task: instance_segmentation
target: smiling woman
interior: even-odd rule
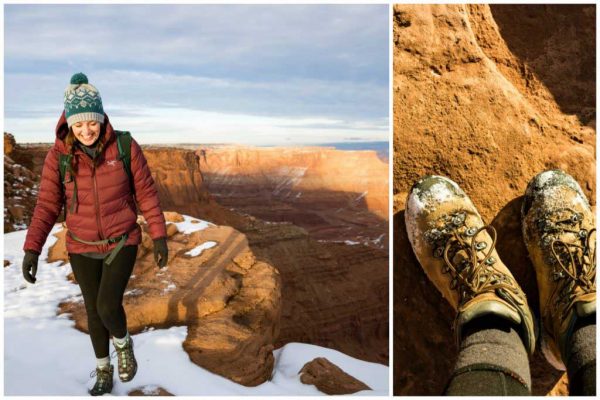
[[[67,250],[74,275],[82,291],[88,320],[88,328],[97,360],[96,383],[90,392],[93,396],[112,392],[113,382],[113,369],[109,357],[109,338],[111,334],[118,358],[118,373],[121,381],[126,382],[134,378],[137,371],[137,364],[133,351],[133,342],[128,332],[125,312],[122,305],[124,293],[132,272],[141,238],[141,231],[137,221],[137,213],[129,207],[121,208],[120,204],[132,204],[135,197],[149,227],[149,233],[154,241],[155,259],[161,269],[166,266],[168,256],[165,221],[151,175],[140,147],[129,135],[114,130],[104,112],[99,92],[81,72],[73,76],[65,91],[64,110],[57,124],[55,145],[49,151],[44,162],[38,198],[23,248],[25,252],[22,268],[24,279],[35,284],[39,254],[63,206],[69,205],[66,215],[67,237]],[[123,168],[114,168],[117,160],[122,163]],[[130,145],[126,147],[124,138],[128,138]]]
[[[92,146],[99,137],[100,133],[100,124],[96,121],[82,121],[74,124],[71,128],[74,136],[84,145],[88,146]]]

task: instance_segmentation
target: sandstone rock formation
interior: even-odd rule
[[[337,395],[350,394],[365,390],[371,390],[371,388],[359,380],[346,373],[340,368],[325,358],[319,357],[305,364],[299,372],[301,382],[305,384],[311,384],[316,386],[318,390],[329,395]]]
[[[315,241],[302,229],[290,224],[268,224],[259,221],[252,227],[247,227],[244,231],[248,238],[250,246],[258,258],[277,266],[282,278],[283,305],[281,331],[275,347],[291,342],[305,342],[335,349],[362,360],[387,364],[389,347],[388,336],[389,269],[387,252],[366,246],[349,246],[342,243],[325,243]]]
[[[31,158],[15,141],[13,136],[5,132],[4,139],[4,232],[11,232],[17,230],[26,229],[30,221],[37,198],[38,184],[38,177],[30,169],[32,164]]]
[[[272,352],[279,329],[281,309],[281,285],[278,271],[270,265],[255,258],[244,235],[230,227],[214,226],[190,233],[180,230],[172,222],[168,227],[169,264],[167,270],[159,270],[153,261],[152,241],[145,232],[138,253],[138,259],[124,297],[124,305],[128,318],[128,329],[134,334],[150,327],[166,328],[172,326],[188,325],[188,334],[183,346],[193,362],[212,372],[219,374],[243,385],[254,386],[264,382],[271,377],[274,360]],[[61,313],[70,313],[78,329],[87,332],[86,312],[81,298],[74,298],[60,304]],[[212,247],[204,249],[199,255],[189,254],[193,249],[213,241]],[[60,251],[51,250],[50,254],[66,261]],[[167,214],[167,220],[175,221],[182,216]],[[55,247],[61,248],[64,238],[60,237]],[[49,261],[57,260],[49,257]]]
[[[261,148],[230,146],[204,147],[199,150],[200,166],[207,190],[225,207],[232,207],[247,214],[272,222],[286,221],[304,227],[314,238],[328,240],[348,240],[387,249],[388,215],[388,164],[380,159],[374,151],[342,151],[331,148],[315,147],[285,148]]]
[[[423,273],[412,252],[404,226],[404,202],[408,191],[415,180],[425,174],[446,175],[458,183],[469,195],[485,220],[498,230],[498,252],[526,292],[533,309],[538,310],[536,279],[522,241],[519,216],[520,200],[528,181],[536,174],[546,169],[560,168],[575,176],[593,204],[595,195],[595,6],[526,5],[394,5],[394,12],[394,273],[394,392],[398,395],[441,394],[457,355],[451,328],[453,312]],[[537,351],[531,363],[534,395],[550,391],[561,375],[549,366]]]
[[[316,241],[307,231],[287,222],[269,223],[249,215],[243,215],[222,206],[223,197],[217,197],[217,201],[206,195],[207,173],[200,167],[200,174],[190,169],[196,156],[192,151],[182,149],[145,147],[144,152],[156,180],[162,179],[175,170],[179,179],[194,183],[196,191],[171,189],[172,179],[158,185],[162,205],[169,204],[169,209],[183,213],[189,212],[193,215],[219,224],[232,226],[247,236],[250,247],[257,258],[276,267],[281,275],[283,299],[280,336],[275,343],[276,347],[292,342],[305,342],[336,349],[354,357],[373,362],[388,363],[388,281],[389,272],[387,251],[373,247]],[[173,203],[175,196],[178,203]]]
[[[207,193],[202,175],[194,161],[198,158],[193,151],[170,147],[142,146],[157,185],[163,209],[168,209],[223,225],[230,226],[246,235],[250,248],[258,260],[272,265],[280,271],[283,297],[280,335],[274,345],[278,347],[290,342],[305,342],[332,348],[359,359],[388,364],[388,293],[389,272],[387,251],[375,247],[316,241],[307,231],[288,222],[270,223],[222,206]],[[34,164],[40,168],[50,145],[32,145],[27,148],[34,156]],[[177,181],[169,177],[171,173],[177,176]],[[180,182],[185,182],[185,189]]]

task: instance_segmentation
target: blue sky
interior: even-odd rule
[[[63,92],[73,72],[84,72],[101,93],[105,109],[115,129],[130,130],[141,143],[233,143],[263,145],[305,144],[309,143],[388,140],[388,48],[388,5],[32,5],[5,5],[5,130],[14,134],[18,142],[54,141],[53,129],[63,108]]]

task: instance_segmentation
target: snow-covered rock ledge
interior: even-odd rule
[[[68,280],[71,270],[69,263],[47,263],[48,250],[57,240],[51,233],[41,255],[36,284],[32,285],[24,281],[21,271],[23,253],[21,249],[26,235],[26,230],[5,234],[5,258],[10,264],[4,268],[5,342],[5,395],[87,395],[87,389],[94,384],[89,375],[96,364],[89,337],[74,327],[85,317],[78,286]],[[374,391],[360,391],[359,395],[388,395],[388,367],[354,359],[337,351],[308,344],[291,343],[271,352],[273,361],[268,380],[253,387],[244,386],[201,367],[202,363],[190,358],[189,346],[207,346],[211,344],[210,337],[218,339],[216,330],[201,331],[206,328],[207,317],[223,320],[224,314],[236,309],[231,299],[219,303],[217,292],[205,289],[200,291],[196,319],[205,325],[189,323],[189,313],[182,296],[174,309],[182,311],[170,314],[181,318],[179,326],[168,326],[155,321],[143,325],[144,294],[125,297],[130,329],[134,334],[139,370],[133,381],[124,384],[115,379],[114,395],[125,395],[135,389],[148,390],[159,387],[175,395],[322,395],[314,386],[302,384],[298,374],[304,364],[318,357],[325,357],[351,375],[367,384]],[[192,222],[192,218],[184,216],[169,240],[170,257],[168,270],[162,273],[149,262],[147,266],[140,257],[128,289],[157,293],[155,299],[174,297],[173,284],[177,288],[186,287],[182,274],[176,274],[178,259],[189,263],[178,267],[189,271],[194,264],[199,270],[209,259],[212,266],[223,256],[231,258],[223,266],[223,270],[236,268],[236,274],[242,274],[239,264],[249,263],[248,253],[234,263],[226,243],[237,243],[234,229],[226,235],[215,226],[204,221]],[[247,323],[258,317],[232,312],[229,317],[236,315],[238,321]],[[195,257],[186,253],[209,241],[218,243],[209,247],[205,246]],[[60,304],[69,304],[71,313],[57,314]],[[190,340],[191,329],[200,334],[201,342],[194,343]],[[151,258],[153,253],[140,250],[140,254]],[[63,228],[57,224],[52,233],[57,233]],[[262,279],[269,268],[262,265]],[[177,240],[178,235],[187,235],[186,240]],[[236,285],[240,277],[234,274],[233,279]],[[219,287],[225,281],[216,278]],[[253,328],[251,324],[243,328],[247,331]],[[250,362],[241,357],[238,363]],[[242,296],[252,296],[252,292],[245,292]],[[221,365],[228,365],[225,357]],[[201,316],[204,309],[207,315]]]

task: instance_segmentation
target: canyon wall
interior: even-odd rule
[[[201,155],[200,160],[200,174],[188,170],[193,163],[183,162],[191,160],[198,155],[189,150],[173,149],[160,149],[148,147],[144,151],[155,180],[162,182],[158,186],[162,204],[170,204],[169,208],[177,212],[186,209],[196,213],[191,215],[222,225],[230,225],[247,236],[250,248],[258,259],[276,267],[281,274],[282,288],[282,307],[280,333],[275,346],[291,342],[306,342],[337,349],[354,357],[369,361],[388,363],[388,291],[389,274],[387,251],[374,246],[352,245],[341,243],[319,241],[303,228],[289,222],[268,222],[254,216],[242,214],[220,204],[224,199],[223,195],[214,198],[206,195],[210,188]],[[163,179],[176,170],[178,178],[196,182],[195,191],[181,191],[170,184],[173,180]],[[170,203],[173,196],[181,196],[176,203]],[[197,209],[190,210],[190,203]]]
[[[387,248],[388,218],[388,164],[380,159],[375,151],[344,151],[323,147],[260,148],[231,146],[214,146],[199,148],[200,166],[208,191],[223,205],[271,222],[288,221],[304,228],[315,238],[325,240],[337,240],[361,243],[380,248]]]
[[[407,237],[404,221],[404,203],[411,185],[421,176],[427,174],[445,175],[457,182],[471,198],[486,222],[492,224],[498,232],[497,251],[527,294],[529,302],[536,313],[539,309],[535,276],[522,239],[520,225],[520,203],[528,181],[536,174],[547,169],[561,168],[575,177],[592,203],[595,203],[595,5],[395,5],[393,18],[394,62],[394,161],[394,392],[398,395],[440,395],[453,368],[457,352],[451,328],[454,313],[427,278],[416,260]],[[551,368],[537,350],[531,362],[534,394],[545,394],[554,386],[561,374]]]
[[[288,342],[305,342],[333,348],[360,359],[387,364],[388,360],[388,285],[389,279],[388,252],[376,246],[319,241],[304,229],[289,222],[270,222],[232,210],[219,204],[222,198],[214,197],[207,191],[206,176],[198,166],[198,154],[188,150],[143,145],[144,152],[156,183],[162,208],[210,221],[218,225],[232,227],[245,236],[249,247],[257,261],[271,265],[279,271],[281,282],[281,313],[278,336],[274,338],[274,345],[278,347]],[[49,146],[27,146],[33,157],[33,171],[41,171],[41,166]]]

